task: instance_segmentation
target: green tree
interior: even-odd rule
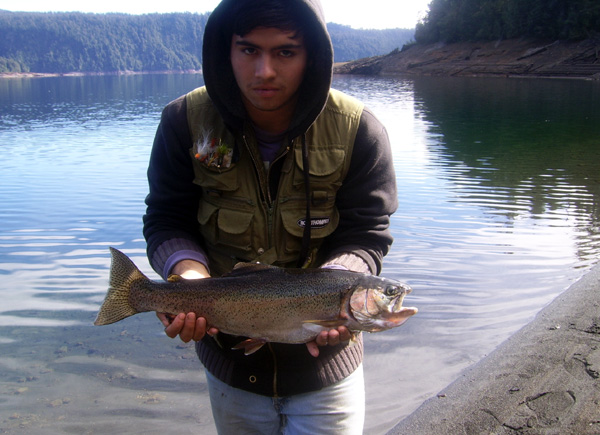
[[[594,37],[600,33],[600,3],[596,0],[431,0],[429,13],[423,21],[417,24],[415,32],[416,42],[429,43],[440,41],[449,42],[475,40],[486,40],[527,37],[551,39],[580,39]]]
[[[19,13],[0,11],[0,58],[0,67],[4,72],[11,71],[17,72],[28,71],[54,73],[79,72],[158,71],[171,70],[201,70],[202,43],[204,28],[209,15],[185,13],[136,15],[118,14],[48,13]],[[413,38],[414,31],[410,29],[368,30],[359,30],[331,23],[330,28],[337,61],[351,60],[390,52]]]

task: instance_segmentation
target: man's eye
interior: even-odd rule
[[[290,50],[283,50],[280,52],[280,56],[285,57],[292,57],[294,54],[294,52]]]
[[[251,55],[256,53],[256,49],[255,49],[251,47],[247,47],[243,49],[242,50],[242,51],[244,54]]]

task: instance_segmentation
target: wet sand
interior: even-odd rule
[[[28,435],[81,434],[172,434],[175,427],[178,434],[215,434],[204,375],[192,344],[186,344],[166,337],[152,312],[132,317],[129,321],[103,327],[92,327],[89,320],[81,325],[47,328],[13,327],[9,335],[16,341],[1,345],[7,352],[0,355],[0,434]],[[13,346],[19,346],[21,351],[14,351]],[[74,317],[80,317],[82,313],[73,313]]]
[[[429,399],[422,406],[392,429],[388,434],[434,435],[489,434],[600,434],[600,264],[595,267],[538,314],[534,320],[515,334],[484,359],[468,369],[454,382],[435,397]]]

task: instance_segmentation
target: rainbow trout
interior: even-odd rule
[[[313,340],[321,330],[344,325],[351,331],[377,332],[400,326],[418,310],[402,306],[403,297],[412,291],[406,284],[380,277],[347,271],[323,269],[287,269],[260,264],[241,263],[227,276],[194,280],[181,279],[174,282],[155,282],[146,277],[126,255],[111,247],[112,257],[109,288],[94,325],[105,325],[114,323],[140,312],[155,311],[173,314],[192,312],[207,319],[207,323],[225,333],[249,338],[235,347],[244,348],[248,354],[257,351],[265,342],[302,343]]]

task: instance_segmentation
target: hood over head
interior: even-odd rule
[[[278,22],[252,22],[252,11],[262,11],[272,9],[275,3],[290,14],[304,36],[308,54],[308,63],[303,83],[299,90],[298,103],[288,133],[292,138],[304,133],[319,115],[326,103],[331,84],[333,63],[333,49],[319,0],[222,0],[211,14],[206,24],[203,43],[203,76],[208,93],[229,128],[235,130],[241,129],[246,118],[246,113],[230,62],[230,49],[232,36],[241,30],[246,33],[257,27],[279,27]]]

